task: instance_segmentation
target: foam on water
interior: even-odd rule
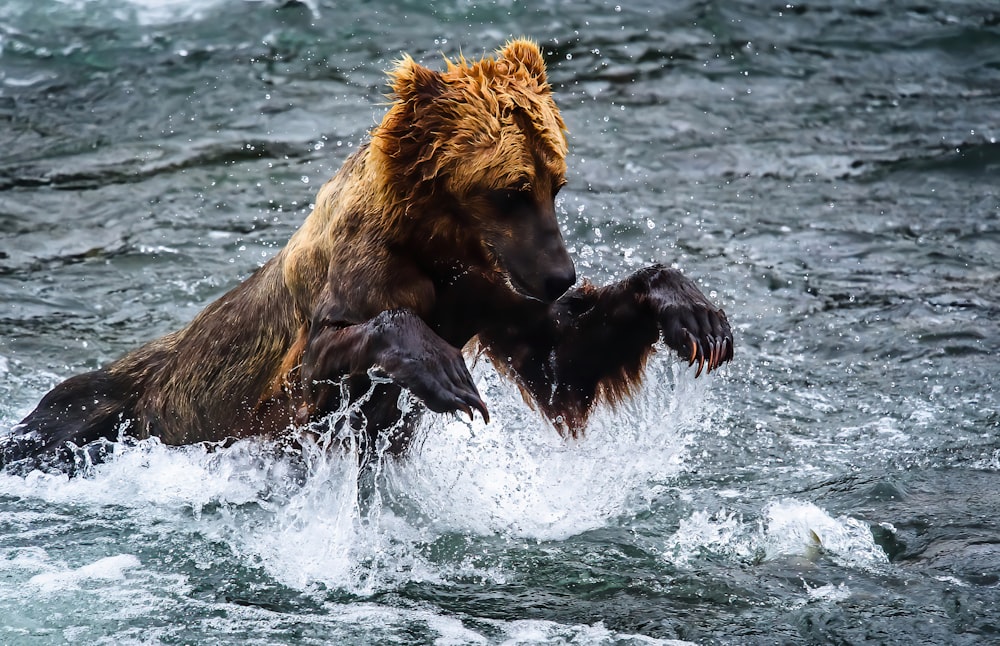
[[[232,0],[59,0],[53,9],[63,13],[77,14],[82,17],[112,17],[121,20],[133,21],[140,25],[153,25],[182,22],[199,18],[208,10]],[[10,10],[24,9],[25,5],[14,5]]]
[[[0,550],[0,577],[11,584],[0,587],[0,643],[45,643],[150,644],[192,641],[192,635],[211,635],[215,643],[270,644],[298,635],[297,643],[328,643],[332,640],[353,643],[410,643],[414,630],[432,636],[434,644],[622,644],[679,646],[688,642],[657,639],[610,630],[601,623],[576,624],[551,621],[480,619],[470,626],[459,617],[442,614],[433,607],[397,607],[370,602],[326,603],[314,610],[300,609],[293,614],[221,599],[195,599],[185,576],[167,575],[130,553],[104,557],[77,567],[69,566],[39,546],[12,550]],[[190,622],[158,622],[160,616],[191,616]],[[309,626],[305,639],[300,633],[301,626]],[[325,637],[309,639],[308,634]]]
[[[175,607],[191,591],[183,576],[150,570],[135,554],[120,553],[93,559],[78,565],[66,561],[63,549],[47,546],[0,548],[0,579],[7,583],[0,587],[0,643],[137,643],[127,639],[101,638],[102,634],[136,620]]]
[[[37,592],[48,593],[61,590],[78,589],[83,582],[90,581],[119,581],[123,579],[125,570],[140,566],[139,558],[129,554],[121,554],[100,559],[95,562],[73,569],[45,572],[32,576],[28,581],[28,586],[32,588]]]
[[[555,622],[540,620],[520,620],[507,623],[504,627],[507,639],[501,643],[506,646],[513,646],[519,644],[609,644],[663,646],[694,646],[693,642],[669,639],[658,639],[640,635],[632,635],[619,633],[609,630],[601,623],[590,625],[566,626]]]

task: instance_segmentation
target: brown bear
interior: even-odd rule
[[[185,328],[148,343],[100,370],[72,377],[55,387],[2,443],[0,464],[60,465],[77,447],[102,439],[157,437],[168,445],[250,436],[279,437],[341,408],[342,399],[375,390],[359,409],[369,434],[393,429],[392,452],[405,451],[412,412],[400,424],[399,394],[405,388],[433,412],[487,413],[463,357],[462,348],[484,352],[564,434],[579,434],[595,402],[618,403],[640,383],[644,364],[659,339],[690,362],[711,371],[734,356],[728,318],[678,271],[654,265],[610,286],[579,285],[556,219],[555,198],[565,181],[567,146],[564,123],[554,102],[541,52],[533,42],[518,38],[482,61],[451,60],[442,74],[404,57],[391,73],[393,104],[370,138],[319,191],[314,210],[280,253],[193,319]]]

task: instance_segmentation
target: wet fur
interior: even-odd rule
[[[368,386],[369,369],[387,373],[393,383],[381,384],[364,411],[371,433],[398,424],[397,397],[407,387],[435,412],[485,410],[459,351],[473,341],[563,433],[578,434],[595,402],[617,403],[634,391],[655,342],[661,337],[674,349],[713,368],[732,357],[732,336],[724,316],[680,273],[656,266],[603,289],[586,283],[563,294],[576,278],[555,221],[554,197],[565,181],[566,130],[552,97],[540,51],[531,41],[514,40],[490,59],[449,61],[441,74],[402,58],[391,74],[393,101],[380,126],[318,194],[314,210],[278,255],[201,313],[186,327],[149,343],[99,370],[70,378],[49,392],[0,449],[0,464],[28,458],[57,462],[66,459],[68,442],[78,446],[102,438],[156,436],[169,445],[247,436],[280,436],[294,426],[321,418],[339,407],[344,377],[355,392]],[[392,450],[405,451],[408,434],[397,437]],[[669,311],[662,304],[673,299],[681,304]]]

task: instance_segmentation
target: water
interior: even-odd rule
[[[304,217],[315,192],[384,112],[384,70],[404,51],[435,67],[443,54],[476,56],[521,33],[540,40],[571,137],[570,176],[559,209],[579,272],[601,283],[652,261],[677,262],[725,307],[737,331],[737,360],[711,378],[696,380],[667,356],[655,360],[640,399],[619,412],[602,412],[583,441],[561,442],[485,364],[474,371],[494,418],[490,425],[443,416],[426,419],[415,455],[359,478],[353,463],[317,449],[302,460],[255,441],[216,450],[138,444],[84,478],[0,475],[0,643],[419,643],[736,644],[887,643],[976,644],[1000,641],[1000,452],[996,354],[1000,341],[1000,16],[994,2],[713,2],[367,3],[156,0],[7,0],[0,11],[0,430],[13,425],[61,378],[104,364],[141,342],[178,327],[279,249]]]

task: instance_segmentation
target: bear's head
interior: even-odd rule
[[[464,57],[448,62],[445,73],[429,70],[406,56],[391,73],[394,102],[380,126],[372,132],[373,148],[379,152],[397,209],[395,227],[410,225],[430,239],[444,239],[491,266],[517,293],[550,303],[575,284],[575,269],[567,251],[556,219],[555,196],[565,183],[567,145],[564,123],[552,97],[541,52],[532,41],[521,39],[511,41],[493,57],[469,63]]]

